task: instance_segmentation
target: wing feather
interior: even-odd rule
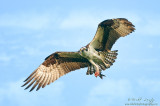
[[[38,90],[42,87],[43,88],[47,85],[48,85],[56,80],[60,77],[68,73],[77,69],[83,68],[89,66],[87,65],[91,65],[90,64],[88,60],[80,56],[78,52],[55,52],[46,58],[44,62],[25,80],[26,83],[22,86],[26,86],[28,83],[28,86],[24,89],[27,89],[32,86],[33,87],[29,90],[32,91],[37,86],[38,86],[36,90]]]
[[[45,73],[41,76],[43,77],[39,80],[41,81],[36,81],[38,82],[38,86],[36,90],[37,92],[39,90],[42,85],[42,81],[43,81],[45,77]]]
[[[111,50],[111,49],[113,45],[116,41],[118,39],[121,37],[123,37],[131,33],[135,30],[134,26],[131,22],[124,18],[118,18],[116,19],[112,19],[106,20],[102,22],[98,25],[98,28],[95,36],[91,42],[88,44],[90,45],[97,50],[101,51],[110,50]]]

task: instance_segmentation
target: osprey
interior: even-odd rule
[[[42,87],[43,88],[56,80],[60,77],[72,71],[82,68],[88,67],[88,69],[86,73],[87,75],[91,75],[93,74],[93,72],[96,77],[98,76],[102,79],[104,75],[100,71],[105,70],[111,66],[115,61],[117,55],[118,50],[112,51],[111,50],[112,47],[118,38],[123,37],[131,33],[135,30],[134,26],[131,22],[124,18],[119,18],[115,19],[111,19],[105,20],[98,25],[97,31],[92,41],[86,46],[81,48],[79,51],[75,52],[56,52],[48,56],[42,64],[23,82],[26,82],[22,87],[28,84],[30,84],[24,89],[28,89],[32,84],[33,86],[30,91],[31,91],[37,86],[38,86],[36,90],[38,90]]]

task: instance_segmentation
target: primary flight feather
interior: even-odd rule
[[[28,86],[24,89],[27,89],[32,86],[31,91],[36,87],[38,88],[35,90],[39,90],[41,87],[43,88],[56,80],[60,77],[70,72],[81,68],[88,67],[88,69],[86,73],[87,75],[91,75],[94,73],[96,77],[98,76],[102,79],[104,75],[100,71],[105,70],[111,66],[115,61],[117,55],[118,50],[112,51],[111,50],[112,47],[118,38],[123,37],[131,33],[135,30],[134,26],[131,22],[124,18],[119,18],[115,19],[112,19],[106,20],[102,22],[98,25],[97,31],[92,41],[86,46],[81,48],[79,51],[75,52],[56,52],[48,56],[42,64],[25,80],[25,84],[23,86]]]

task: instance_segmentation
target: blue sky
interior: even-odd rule
[[[37,105],[41,106],[45,105],[64,106],[95,106],[99,105],[104,106],[123,106],[128,102],[128,98],[154,99],[154,103],[158,103],[160,106],[160,64],[159,66],[160,60],[160,32],[159,28],[160,22],[160,6],[159,8],[160,1],[156,0],[149,1],[143,0],[131,0],[133,1],[124,0],[118,1],[114,0],[110,1],[106,0],[86,0],[76,1],[70,0],[64,1],[60,0],[54,1],[56,0],[29,0],[25,1],[21,0],[0,0],[0,65],[1,69],[0,80],[0,106],[35,106]],[[56,51],[77,51],[80,47],[84,46],[92,40],[96,31],[98,23],[106,19],[110,19],[111,18],[126,18],[132,22],[136,27],[136,31],[128,36],[118,40],[113,47],[112,50],[118,50],[119,55],[116,61],[112,67],[103,72],[107,77],[102,80],[93,76],[89,76],[85,75],[87,70],[86,68],[75,71],[64,76],[45,88],[38,91],[29,92],[20,87],[23,83],[23,80],[35,69],[39,66],[48,55]]]

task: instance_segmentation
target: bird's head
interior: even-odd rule
[[[88,48],[84,46],[85,47],[80,48],[80,50],[78,51],[80,55],[82,55],[89,50],[88,49]]]

